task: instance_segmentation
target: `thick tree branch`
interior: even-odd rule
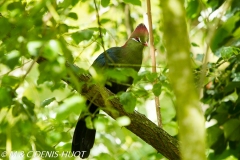
[[[112,98],[108,100],[109,107],[101,107],[101,109],[109,115],[114,119],[115,119],[121,116],[127,116],[131,119],[131,124],[125,127],[128,129],[154,148],[160,153],[170,160],[179,160],[180,156],[179,145],[177,140],[155,124],[146,117],[146,116],[135,111],[133,113],[129,113],[124,110],[118,98]],[[117,97],[107,89],[94,84],[89,86],[91,80],[91,76],[87,74],[83,75],[84,74],[79,74],[81,69],[76,66],[68,63],[66,65],[70,72],[74,74],[79,82],[83,83],[81,91],[74,86],[78,86],[72,82],[68,79],[69,80],[64,80],[67,84],[71,86],[82,95],[86,97],[90,101],[98,106],[105,106],[105,101],[102,95],[109,97]],[[40,63],[45,60],[41,58],[36,62]],[[100,93],[102,91],[105,93]]]
[[[132,112],[134,113],[129,113],[125,111],[120,103],[118,98],[113,98],[109,99],[109,101],[110,106],[106,108],[101,108],[101,109],[113,118],[115,119],[121,116],[128,116],[131,121],[131,125],[125,127],[138,136],[153,147],[160,153],[169,159],[174,160],[180,159],[179,145],[177,140],[171,136],[166,132],[151,121],[144,115],[141,114],[136,111]],[[106,88],[102,89],[100,89],[100,87],[96,85],[90,85],[92,86],[87,85],[91,78],[89,75],[78,75],[78,80],[81,82],[85,82],[80,93],[95,104],[99,106],[104,106],[105,104],[104,99],[101,95],[107,95],[107,97],[114,97],[114,94],[107,89]],[[113,111],[108,109],[110,108],[117,111],[117,113],[115,112],[111,112]],[[69,68],[73,68],[73,65],[69,64],[66,66],[72,66]],[[104,94],[100,93],[100,91],[104,91],[105,93]],[[68,84],[74,87],[71,83],[68,82]],[[98,95],[100,96],[95,96]]]

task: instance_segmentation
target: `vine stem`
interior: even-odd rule
[[[147,12],[148,18],[149,30],[150,44],[149,42],[150,50],[151,57],[152,63],[152,72],[155,73],[156,73],[156,65],[155,50],[153,42],[154,43],[153,33],[152,24],[151,6],[151,1],[149,0],[147,0]],[[162,127],[162,122],[160,108],[160,104],[159,97],[157,96],[155,96],[155,103],[157,118],[158,126],[161,127]],[[155,80],[153,84],[153,85],[156,84],[157,80]]]

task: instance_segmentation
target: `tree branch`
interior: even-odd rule
[[[75,65],[70,63],[66,62],[66,66],[69,71],[69,73],[73,74],[77,78],[79,83],[83,84],[81,90],[78,89],[78,85],[71,81],[71,79],[63,79],[66,83],[74,88],[80,94],[84,96],[93,103],[99,106],[105,106],[105,101],[102,95],[112,98],[108,99],[109,104],[107,107],[101,107],[101,109],[114,119],[123,116],[127,116],[131,119],[131,124],[125,127],[128,129],[139,137],[154,148],[160,153],[167,158],[171,160],[179,160],[180,156],[179,145],[177,140],[155,124],[151,121],[144,115],[139,113],[140,112],[134,111],[133,113],[129,113],[124,110],[118,98],[111,92],[107,89],[99,86],[95,84],[89,86],[92,77],[88,74],[79,74],[81,69]],[[43,58],[39,58],[37,62],[40,63],[46,60]]]
[[[109,101],[110,106],[101,108],[101,109],[114,119],[115,119],[121,116],[127,116],[131,119],[131,124],[125,127],[128,129],[154,148],[160,153],[170,160],[176,160],[180,159],[180,154],[178,141],[173,137],[171,136],[166,132],[151,121],[144,115],[140,114],[139,112],[135,111],[133,113],[129,113],[124,110],[118,98],[113,98],[109,99]],[[79,82],[83,82],[86,83],[82,86],[82,90],[79,93],[86,97],[90,101],[98,106],[105,106],[104,98],[101,95],[107,95],[107,97],[117,97],[111,92],[105,88],[104,89],[100,89],[100,87],[96,85],[91,85],[90,87],[88,82],[92,79],[89,75],[78,75],[77,77],[79,81]],[[76,66],[68,63],[67,66],[70,68],[79,68]],[[111,112],[113,111],[108,109],[110,108],[114,110],[118,112],[117,113],[115,112]],[[74,88],[74,87],[70,82],[66,82],[70,85]],[[99,92],[102,91],[106,92],[103,94]],[[96,97],[95,95],[100,95],[98,96]]]

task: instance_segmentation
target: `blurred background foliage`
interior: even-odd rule
[[[86,99],[61,80],[69,73],[65,66],[65,61],[73,63],[81,68],[80,73],[86,73],[94,60],[103,51],[102,44],[106,49],[115,46],[122,46],[132,31],[138,24],[143,22],[147,25],[146,2],[138,0],[97,0],[104,45],[101,42],[96,15],[94,1],[82,0],[0,0],[0,118],[0,152],[21,151],[48,151],[71,152],[71,140],[74,128],[80,113],[86,108]],[[207,60],[207,75],[204,81],[202,100],[206,121],[208,147],[206,153],[208,159],[226,159],[231,160],[240,159],[240,71],[240,26],[240,0],[185,0],[186,16],[191,44],[192,63],[195,69],[196,87],[198,83],[198,77],[205,57]],[[155,95],[160,97],[161,111],[163,122],[163,129],[177,138],[178,130],[174,105],[174,96],[167,77],[168,71],[164,46],[161,29],[161,15],[160,4],[158,0],[152,0],[153,29],[157,60],[157,74],[151,73],[151,63],[149,49],[145,49],[142,68],[136,77],[133,85],[128,92],[119,94],[121,101],[131,105],[137,110],[156,123],[156,117],[153,99]],[[166,159],[142,140],[123,127],[129,123],[127,117],[121,117],[116,122],[103,113],[93,123],[97,129],[95,145],[92,150],[90,159]],[[40,56],[48,60],[40,64],[35,63]],[[25,157],[21,159],[41,159],[40,156]],[[115,79],[123,78],[116,73],[111,73]],[[80,90],[82,84],[75,79],[75,84]],[[54,159],[68,159],[65,157],[57,157]],[[151,85],[156,79],[158,84]],[[95,80],[102,79],[96,75]],[[52,159],[50,156],[42,159]],[[69,77],[74,79],[74,75]]]

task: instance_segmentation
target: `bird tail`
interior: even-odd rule
[[[96,130],[95,129],[91,129],[87,128],[86,124],[85,119],[87,116],[84,116],[79,119],[75,128],[75,129],[72,142],[72,152],[74,156],[80,156],[80,158],[86,158],[89,156],[90,152],[90,150],[93,146],[95,139]],[[91,104],[89,111],[92,115],[93,114],[97,111],[97,113],[95,114],[98,114],[97,108],[98,107],[93,104]]]

